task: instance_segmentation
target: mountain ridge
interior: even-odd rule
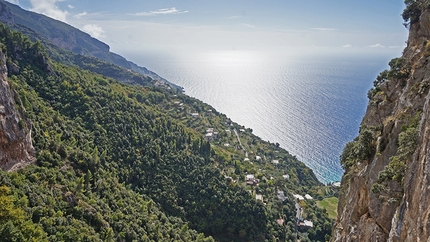
[[[0,21],[7,24],[20,31],[23,31],[22,27],[24,26],[36,32],[39,36],[33,36],[33,41],[37,40],[41,40],[40,36],[62,49],[68,50],[76,54],[85,56],[94,57],[122,67],[151,78],[159,85],[165,86],[169,86],[175,89],[183,90],[183,88],[170,82],[144,67],[139,66],[116,53],[110,52],[110,47],[105,43],[74,27],[62,22],[48,17],[44,15],[25,10],[18,6],[4,0],[0,0]]]

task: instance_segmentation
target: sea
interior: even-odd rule
[[[277,143],[313,170],[319,180],[326,184],[339,181],[344,171],[340,165],[339,158],[346,143],[352,141],[358,134],[360,124],[368,103],[367,94],[378,74],[386,68],[389,60],[395,56],[371,54],[350,54],[338,55],[306,53],[300,55],[278,52],[226,50],[222,51],[167,52],[146,50],[125,54],[126,57],[139,65],[144,66],[173,83],[183,87],[186,94],[208,103],[218,111],[225,114],[235,122],[252,129],[254,134],[267,141]]]

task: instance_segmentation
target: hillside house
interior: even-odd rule
[[[218,132],[214,132],[214,129],[213,128],[209,128],[206,130],[205,139],[209,141],[213,141],[213,140],[217,139],[218,135]]]
[[[304,220],[299,220],[297,226],[298,224],[299,230],[303,231],[313,227],[313,223],[312,221]]]
[[[287,199],[283,191],[278,190],[277,193],[278,200],[279,198],[282,202],[286,200]]]
[[[205,135],[205,139],[209,141],[213,141],[214,137],[213,138],[213,133],[206,133]]]
[[[248,185],[255,186],[253,185],[258,185],[259,181],[259,179],[256,179],[254,175],[252,174],[247,174],[245,178],[246,184]]]

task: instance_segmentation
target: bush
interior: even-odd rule
[[[340,161],[345,170],[350,167],[357,162],[364,161],[370,159],[374,153],[375,144],[373,136],[373,131],[368,128],[364,128],[360,133],[358,137],[352,142],[347,143],[340,157]]]
[[[418,112],[412,119],[410,126],[402,126],[403,131],[399,134],[397,155],[390,158],[390,163],[380,172],[378,176],[378,180],[376,184],[383,186],[382,183],[389,181],[396,181],[400,184],[403,184],[404,175],[406,171],[407,165],[410,161],[415,150],[418,144],[418,139],[417,141],[418,133],[418,129],[417,125],[421,112]],[[375,191],[381,192],[381,189],[375,189]]]
[[[403,20],[404,18],[405,24],[404,22],[405,27],[418,21],[421,14],[421,11],[418,4],[416,0],[405,0],[404,2],[406,6],[402,14]]]
[[[374,97],[372,96],[375,94],[380,91],[379,86],[387,80],[397,80],[404,81],[409,77],[410,73],[410,66],[403,57],[398,57],[400,58],[394,58],[389,62],[390,70],[385,70],[380,73],[374,81],[373,84],[375,88],[373,88],[369,91],[368,96],[370,100],[370,96]]]

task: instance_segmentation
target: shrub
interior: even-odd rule
[[[374,153],[375,144],[372,130],[368,128],[363,128],[358,137],[352,142],[347,143],[340,157],[340,161],[345,170],[350,167],[357,162],[364,161],[370,159]]]
[[[402,16],[405,22],[404,24],[405,26],[406,27],[411,24],[415,23],[418,21],[421,14],[421,9],[420,11],[419,5],[416,0],[405,0],[404,2],[406,6],[402,14]]]

